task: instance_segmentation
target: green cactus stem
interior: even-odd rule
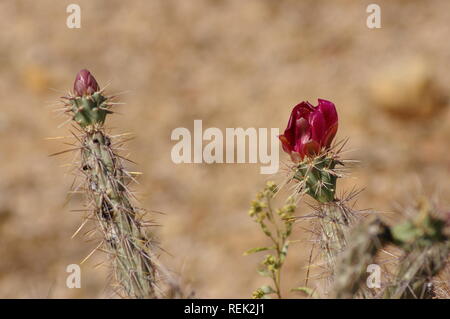
[[[112,113],[108,108],[107,98],[103,96],[101,92],[96,92],[91,95],[77,96],[70,99],[71,107],[71,111],[73,114],[73,120],[79,124],[83,128],[97,124],[101,126],[104,122],[107,115]]]
[[[145,225],[139,210],[132,202],[132,195],[127,186],[134,179],[124,168],[122,164],[123,158],[114,151],[110,137],[105,133],[103,125],[108,114],[113,113],[109,108],[112,104],[109,98],[102,93],[95,79],[88,70],[81,70],[77,75],[74,85],[74,94],[66,98],[67,112],[80,127],[81,137],[77,137],[80,143],[81,157],[81,170],[85,176],[86,184],[85,188],[91,210],[90,215],[86,218],[98,220],[98,229],[102,235],[101,251],[106,251],[111,260],[116,289],[121,296],[129,298],[144,298],[177,297],[183,296],[179,285],[168,272],[159,262],[155,254],[158,248],[154,240],[145,229]]]
[[[313,158],[307,158],[296,166],[293,178],[294,179],[301,183],[301,190],[309,195],[319,202],[324,203],[332,202],[335,198],[336,184],[338,175],[334,172],[335,166],[340,163],[333,158],[329,158],[325,156],[320,156]]]
[[[326,152],[315,157],[305,157],[303,161],[299,163],[293,168],[294,172],[292,179],[298,183],[297,190],[299,194],[307,194],[317,201],[317,205],[314,204],[316,220],[315,227],[320,245],[322,257],[329,276],[327,276],[328,284],[331,285],[333,281],[333,275],[337,257],[345,248],[347,244],[346,236],[349,229],[353,222],[354,214],[352,210],[345,204],[346,200],[340,200],[335,197],[337,180],[341,175],[337,173],[336,168],[339,165],[343,166],[343,162],[338,159],[338,153],[330,152]]]
[[[156,267],[152,260],[152,252],[155,248],[151,240],[147,239],[143,232],[135,210],[130,201],[125,179],[126,174],[116,156],[110,147],[110,138],[98,129],[86,134],[82,142],[82,168],[87,178],[90,198],[94,204],[95,214],[103,232],[107,250],[113,261],[113,266],[117,281],[121,286],[125,295],[134,298],[155,298],[156,280]]]

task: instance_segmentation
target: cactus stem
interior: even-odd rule
[[[107,115],[113,113],[109,108],[113,105],[98,87],[97,82],[87,70],[81,70],[77,76],[74,86],[75,96],[62,97],[69,103],[64,103],[67,108],[64,112],[71,113],[71,119],[79,124],[79,136],[71,132],[81,146],[77,148],[81,154],[80,170],[85,177],[85,187],[89,208],[88,215],[74,235],[78,234],[88,220],[96,220],[101,237],[101,243],[94,251],[100,250],[107,253],[111,262],[115,281],[113,285],[119,295],[134,298],[181,297],[183,293],[179,285],[159,262],[155,255],[159,248],[155,240],[144,228],[150,225],[144,223],[140,211],[133,203],[134,196],[127,186],[135,180],[123,167],[123,161],[132,161],[118,154],[113,148],[116,143],[120,145],[125,141],[111,142],[111,137],[106,134],[103,125]]]

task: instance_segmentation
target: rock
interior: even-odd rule
[[[429,118],[437,115],[443,109],[447,106],[447,97],[442,88],[438,86],[432,71],[428,63],[423,58],[414,57],[410,58],[396,60],[391,64],[377,72],[370,82],[369,89],[371,100],[378,107],[391,116],[403,119],[418,119]]]

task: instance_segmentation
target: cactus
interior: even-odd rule
[[[338,201],[326,204],[322,204],[316,207],[316,214],[319,231],[319,241],[322,254],[326,262],[327,268],[331,275],[333,274],[333,270],[336,263],[336,257],[347,247],[347,236],[350,228],[354,221],[353,212],[347,207]]]
[[[106,97],[100,89],[96,80],[88,70],[83,69],[77,74],[74,85],[74,95],[68,98],[69,102],[67,106],[70,108],[66,111],[73,114],[72,119],[84,129],[90,127],[101,126],[104,122],[107,114],[111,114],[113,112],[110,110],[111,104],[108,103],[108,97]]]
[[[427,200],[421,200],[418,205],[416,215],[396,225],[388,227],[377,219],[369,220],[354,227],[348,239],[348,246],[339,257],[335,271],[334,294],[335,298],[374,297],[360,284],[363,280],[367,265],[373,262],[377,254],[384,246],[389,244],[397,246],[404,251],[404,256],[399,261],[395,275],[387,284],[382,293],[383,298],[392,299],[426,299],[434,297],[432,279],[444,268],[450,253],[450,241],[446,229],[445,221],[439,218]]]
[[[378,251],[383,247],[390,238],[389,228],[377,218],[373,218],[367,220],[356,226],[351,231],[348,240],[348,244],[345,250],[339,256],[336,265],[333,292],[335,298],[352,298],[358,294],[361,290],[361,284],[365,278],[367,267],[373,260]]]
[[[438,216],[430,202],[425,199],[421,199],[417,204],[415,216],[391,228],[391,234],[393,242],[404,250],[405,254],[399,263],[397,272],[393,281],[385,290],[384,298],[403,299],[428,299],[434,297],[432,278],[438,274],[445,266],[450,253],[450,239],[447,232],[445,221]]]
[[[115,285],[120,288],[116,290],[120,295],[130,298],[146,298],[173,297],[181,294],[181,290],[164,267],[160,265],[156,256],[157,245],[144,229],[145,225],[139,210],[132,203],[131,194],[126,185],[134,178],[124,168],[122,164],[123,158],[115,152],[111,138],[105,132],[103,125],[107,115],[113,113],[110,109],[112,105],[111,100],[99,87],[94,77],[86,70],[81,70],[77,75],[74,86],[74,94],[66,97],[66,111],[80,127],[81,170],[85,178],[86,184],[85,188],[92,211],[88,218],[97,220],[102,239],[102,250],[107,252],[111,260]]]
[[[358,195],[358,192],[351,192],[346,198],[340,199],[336,197],[336,188],[337,180],[343,176],[341,171],[345,166],[345,162],[339,158],[343,143],[340,148],[329,149],[316,156],[305,157],[301,162],[293,165],[291,174],[289,180],[295,183],[295,192],[301,196],[307,194],[316,201],[312,206],[314,210],[313,215],[315,217],[313,221],[313,226],[319,245],[322,262],[327,273],[325,277],[326,290],[332,287],[334,278],[334,271],[339,254],[346,248],[348,232],[356,220],[355,212],[347,205],[352,199]]]
[[[438,274],[444,267],[448,258],[450,251],[450,246],[448,242],[446,243],[436,243],[428,247],[416,248],[409,252],[401,261],[393,283],[386,289],[384,298],[393,299],[429,299],[434,297],[432,278]]]
[[[283,134],[279,136],[283,150],[291,157],[290,171],[285,185],[293,184],[294,194],[298,201],[303,200],[306,194],[316,201],[310,205],[314,210],[313,214],[304,217],[313,217],[313,231],[320,246],[321,264],[325,264],[328,275],[324,293],[339,298],[374,297],[373,293],[360,286],[366,267],[375,257],[383,245],[388,244],[398,245],[405,252],[405,256],[399,264],[397,276],[392,284],[384,290],[386,298],[427,298],[432,295],[429,288],[432,279],[444,266],[450,250],[448,238],[444,231],[444,222],[431,216],[429,205],[422,205],[416,219],[410,220],[393,227],[389,227],[378,220],[370,220],[358,225],[359,220],[356,213],[348,204],[359,192],[351,192],[346,198],[340,199],[336,196],[336,188],[338,179],[343,176],[341,172],[345,167],[347,161],[341,160],[340,155],[346,141],[332,145],[338,126],[338,117],[335,106],[332,102],[320,99],[317,107],[305,101],[298,104],[293,108],[286,128]],[[299,287],[300,291],[311,290],[307,287]],[[257,290],[256,295],[264,295],[262,290]],[[312,258],[313,245],[310,255],[310,263]],[[306,286],[309,276],[309,267],[306,280]]]
[[[324,155],[311,158],[307,158],[294,167],[294,172],[293,179],[300,183],[300,190],[309,195],[321,203],[326,203],[331,202],[335,199],[336,183],[339,175],[334,171],[337,165],[342,164],[334,158]]]
[[[319,99],[316,107],[307,102],[301,102],[293,108],[286,128],[283,134],[279,137],[284,151],[290,155],[292,161],[290,173],[286,184],[293,183],[295,190],[295,195],[301,197],[306,194],[313,198],[317,202],[313,204],[315,220],[314,227],[320,244],[321,252],[327,271],[332,275],[327,277],[332,282],[332,276],[337,256],[345,249],[347,233],[355,218],[352,209],[346,205],[349,200],[354,197],[356,193],[350,194],[349,198],[341,200],[336,197],[336,186],[338,178],[342,177],[341,171],[345,166],[345,162],[340,159],[340,154],[345,144],[345,141],[332,146],[332,142],[337,132],[338,126],[338,117],[335,105],[329,101]]]
[[[97,124],[102,125],[104,122],[107,114],[113,113],[108,109],[107,99],[99,92],[95,92],[94,94],[80,97],[76,97],[71,100],[72,104],[73,120],[79,124],[83,128]]]

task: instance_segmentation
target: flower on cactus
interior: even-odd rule
[[[338,175],[334,170],[336,165],[339,164],[335,156],[327,152],[337,132],[338,126],[338,116],[334,103],[319,98],[317,107],[312,105],[306,101],[300,103],[293,108],[287,127],[282,135],[279,136],[284,151],[289,154],[294,164],[293,168],[294,174],[292,178],[300,183],[299,191],[304,192],[308,194],[321,203],[328,203],[335,199],[336,182]]]
[[[329,148],[337,132],[338,126],[338,116],[335,106],[332,102],[318,98],[319,105],[315,107],[306,101],[300,103],[293,108],[287,127],[284,132],[279,138],[282,143],[283,150],[290,155],[292,160],[297,163],[304,159],[304,157],[318,155],[324,149]]]
[[[92,74],[87,70],[83,69],[78,72],[74,84],[74,92],[76,96],[92,95],[94,93],[99,90],[99,86],[96,80]]]

